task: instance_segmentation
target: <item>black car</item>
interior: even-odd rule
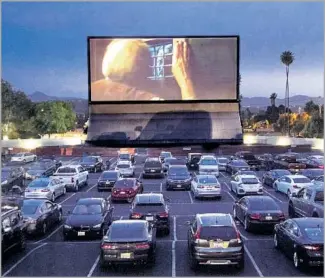
[[[148,263],[152,265],[155,261],[156,243],[156,228],[147,221],[143,220],[117,220],[112,223],[102,241],[100,249],[100,266],[105,267],[109,265],[121,263],[140,264]]]
[[[209,213],[205,214],[197,214],[193,222],[188,224],[190,225],[188,232],[188,250],[190,265],[191,269],[195,269],[200,265],[234,265],[241,270],[244,266],[244,245],[239,232],[236,227],[236,225],[230,214],[216,213]]]
[[[261,162],[262,168],[266,170],[267,171],[268,171],[272,169],[273,161],[273,155],[268,153],[264,153],[266,154],[259,155],[258,154],[257,159]]]
[[[113,206],[109,203],[107,199],[101,198],[83,198],[79,199],[76,205],[71,213],[69,211],[69,215],[63,227],[63,235],[65,240],[74,237],[82,238],[89,237],[95,238],[93,237],[101,238],[105,234],[108,227],[112,222]]]
[[[186,164],[189,170],[198,170],[199,167],[198,164],[202,156],[202,154],[200,153],[189,153],[188,155],[188,159],[187,164]]]
[[[239,200],[234,203],[233,208],[233,213],[234,219],[238,219],[243,224],[246,231],[251,231],[255,228],[260,229],[264,228],[268,229],[272,228],[273,229],[275,225],[286,219],[284,214],[278,205],[271,197],[267,196],[245,196]]]
[[[149,178],[153,177],[154,178],[163,178],[164,176],[164,174],[162,164],[158,158],[147,158],[144,164],[144,166],[142,176],[144,178]]]
[[[102,172],[104,170],[105,166],[104,166],[102,158],[98,156],[85,156],[81,159],[80,164],[81,166],[89,172],[94,172],[94,173],[98,172]]]
[[[44,162],[48,163],[51,162],[55,164],[56,169],[57,169],[63,165],[61,160],[55,158],[55,156],[43,156],[37,161],[41,162],[46,163]]]
[[[62,205],[54,203],[48,200],[42,199],[24,199],[21,209],[24,220],[25,226],[25,232],[29,235],[44,235],[48,232],[50,228],[54,227],[54,225],[62,221]]]
[[[186,166],[176,165],[169,167],[166,177],[166,190],[170,190],[181,189],[189,190],[191,189],[191,185],[192,177]]]
[[[322,169],[313,169],[309,168],[311,169],[303,169],[298,172],[299,175],[302,175],[310,179],[311,180],[313,180],[318,177],[324,174],[324,170]]]
[[[236,159],[232,160],[226,165],[226,172],[232,175],[236,173],[237,171],[242,170],[250,170],[250,166],[243,160],[234,160]]]
[[[23,187],[25,184],[25,172],[24,168],[20,166],[15,166],[17,167],[3,167],[1,170],[1,189],[3,193],[5,193],[12,189],[13,186],[18,186]]]
[[[3,254],[12,249],[16,248],[21,251],[25,249],[26,245],[25,240],[23,219],[21,213],[19,209],[15,207],[5,205],[1,204],[1,233],[2,241],[1,245],[2,253]]]
[[[282,223],[275,226],[274,231],[274,244],[275,248],[280,249],[293,261],[294,267],[299,269],[303,267],[312,267],[319,266],[323,267],[324,263],[324,218],[311,218],[307,217],[305,218],[299,218],[289,219]]]
[[[291,172],[287,170],[283,169],[273,169],[275,170],[271,170],[265,173],[264,174],[262,178],[262,183],[269,186],[273,187],[274,182],[278,179],[282,177],[282,176],[291,175]]]
[[[166,172],[167,172],[169,167],[172,165],[186,165],[186,161],[183,160],[178,158],[170,157],[172,158],[165,158],[163,165],[163,171]]]
[[[108,170],[109,170],[111,166],[111,162],[110,159],[107,159],[105,162],[105,169]]]
[[[324,161],[319,159],[307,159],[305,162],[306,168],[315,168],[324,169]]]
[[[158,231],[162,231],[169,235],[170,230],[170,226],[169,211],[167,204],[165,202],[163,195],[160,193],[148,193],[144,194],[138,194],[135,198],[130,210],[130,214],[129,219],[139,219],[146,220],[151,223],[156,227]]]
[[[37,162],[33,163],[30,167],[29,166],[27,171],[26,169],[26,173],[25,175],[27,180],[33,180],[37,178],[44,177],[49,177],[53,175],[56,171],[57,169],[56,164],[52,161],[48,161],[42,162],[44,161],[40,162]]]
[[[262,164],[260,160],[256,158],[254,154],[248,151],[240,151],[242,152],[237,152],[235,155],[236,158],[239,159],[246,161],[246,162],[250,167],[250,168],[255,170],[259,170],[262,168]]]
[[[163,151],[162,151],[159,156],[159,158],[162,164],[163,162],[164,164],[164,159],[167,158],[173,157],[172,156],[171,152]]]
[[[112,170],[107,170],[109,171],[104,171],[101,175],[98,180],[97,186],[98,192],[102,191],[103,190],[112,190],[116,182],[120,177],[120,175],[118,171]]]

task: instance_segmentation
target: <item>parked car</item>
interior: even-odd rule
[[[307,166],[303,163],[296,160],[298,159],[292,154],[280,154],[275,157],[272,168],[275,169],[284,169],[288,170],[292,173],[297,173],[299,170],[307,168],[305,167]]]
[[[103,198],[80,198],[71,212],[67,212],[69,213],[68,217],[63,226],[63,235],[65,240],[69,240],[71,238],[101,238],[105,235],[107,230],[111,224],[113,220],[113,212],[114,208],[107,199]]]
[[[134,172],[134,168],[131,162],[129,161],[119,161],[116,166],[115,169],[115,171],[118,171],[120,175],[120,176],[125,177],[133,177],[135,173]]]
[[[234,265],[240,269],[244,268],[245,263],[244,256],[245,258],[244,245],[239,232],[233,219],[230,214],[216,213],[209,213],[205,214],[197,214],[193,222],[187,222],[189,226],[188,233],[188,252],[191,269],[195,269],[200,265]]]
[[[251,170],[241,170],[237,171],[234,175],[233,174],[231,178],[235,178],[236,176],[247,175],[255,176],[258,180],[259,178],[256,172]]]
[[[213,175],[197,175],[192,179],[191,186],[191,192],[193,193],[194,197],[194,198],[211,197],[221,199],[222,195],[221,185],[220,184],[217,178]]]
[[[145,220],[154,225],[157,229],[157,231],[161,231],[166,234],[170,234],[170,223],[169,210],[168,206],[165,201],[164,196],[160,193],[145,193],[141,194],[137,194],[133,202],[130,210],[130,214],[129,219],[138,219]]]
[[[293,193],[289,201],[288,211],[290,218],[299,217],[319,217],[324,218],[324,187],[319,185],[311,185],[313,186],[306,187],[302,189],[296,193]]]
[[[275,181],[273,186],[275,190],[282,193],[287,194],[288,198],[290,198],[292,193],[297,193],[300,189],[313,184],[312,183],[307,177],[300,175],[286,175]]]
[[[24,224],[21,212],[18,208],[13,207],[1,204],[1,209],[1,247],[2,255],[6,254],[9,251],[15,249],[21,251],[25,250],[26,246],[24,231]]]
[[[302,175],[310,179],[311,180],[313,180],[318,177],[324,174],[324,170],[322,169],[314,169],[310,168],[308,169],[303,169],[298,172],[299,175]]]
[[[262,183],[269,186],[273,187],[274,182],[280,178],[287,175],[291,175],[290,171],[283,169],[275,169],[264,173],[264,174],[262,178]]]
[[[54,157],[56,156],[43,156],[37,160],[40,162],[46,163],[50,163],[51,162],[55,164],[56,169],[57,169],[63,165],[61,160],[60,160],[56,158]]]
[[[166,189],[167,191],[171,190],[180,189],[190,190],[191,188],[191,183],[192,177],[188,170],[186,166],[176,165],[169,167],[166,177]]]
[[[23,167],[19,166],[18,166],[14,168],[12,167],[3,167],[1,170],[1,190],[4,194],[13,188],[13,186],[18,186],[23,187],[25,184],[25,171]]]
[[[50,229],[52,227],[56,224],[62,222],[62,205],[54,203],[50,201],[42,199],[25,199],[21,209],[24,220],[25,226],[25,232],[29,235],[45,235]]]
[[[231,191],[233,191],[237,196],[250,195],[250,194],[257,195],[262,195],[264,194],[263,189],[263,187],[261,183],[257,177],[253,175],[239,175],[232,179],[231,182]]]
[[[167,158],[172,157],[172,156],[171,152],[162,151],[159,156],[159,159],[161,163],[163,163],[165,158]]]
[[[306,164],[306,168],[313,168],[324,169],[324,161],[322,157],[322,159],[308,158],[307,159],[305,163]]]
[[[45,162],[43,161],[41,162],[36,162],[31,165],[26,171],[25,178],[29,180],[33,180],[37,178],[44,177],[49,177],[53,175],[56,171],[57,169],[55,164],[53,161],[49,161]]]
[[[207,156],[203,155],[200,160],[198,164],[199,168],[199,174],[203,175],[206,174],[211,174],[217,176],[215,177],[219,177],[219,171],[218,162],[215,156]]]
[[[85,156],[81,159],[80,164],[80,165],[90,173],[91,172],[95,173],[104,171],[105,165],[104,167],[103,159],[99,156]]]
[[[237,219],[243,224],[246,231],[252,231],[258,229],[259,231],[262,229],[274,229],[274,225],[279,223],[285,220],[285,216],[283,212],[279,206],[271,197],[267,196],[245,196],[239,200],[234,202],[233,209],[233,213],[234,219]]]
[[[226,171],[226,167],[229,162],[229,159],[225,157],[217,157],[217,159],[218,167],[219,171]]]
[[[119,152],[118,157],[118,162],[123,161],[128,161],[132,163],[133,165],[134,161],[134,156],[128,152]]]
[[[21,162],[25,163],[30,162],[35,162],[37,160],[37,156],[35,154],[24,152],[15,154],[11,157],[11,161],[14,162]]]
[[[62,166],[54,173],[53,177],[62,181],[65,185],[67,190],[72,190],[76,192],[79,191],[79,187],[88,185],[88,176],[89,174],[87,170],[85,169],[80,165],[68,165],[66,166]]]
[[[56,198],[62,195],[66,195],[66,186],[64,182],[59,180],[60,179],[47,178],[43,177],[45,178],[39,178],[34,180],[30,183],[29,184],[25,190],[25,198],[41,198],[41,199],[45,198],[54,202]]]
[[[239,151],[241,152],[237,152],[235,155],[236,158],[239,159],[246,161],[246,162],[250,167],[250,168],[255,170],[259,170],[262,168],[262,164],[260,160],[256,158],[254,154],[252,152],[246,151]]]
[[[241,160],[232,160],[227,164],[226,168],[226,172],[232,175],[236,173],[237,171],[242,170],[250,170],[250,167],[245,161]]]
[[[164,176],[163,167],[162,169],[162,164],[158,158],[149,157],[151,158],[147,158],[144,164],[142,176],[144,179],[150,177],[154,177],[154,178],[158,177],[159,178],[163,178]]]
[[[274,234],[274,247],[283,251],[288,257],[292,259],[295,268],[300,269],[303,267],[323,267],[324,263],[324,218],[307,218],[301,218],[289,219],[282,223],[275,225]]]
[[[153,264],[155,263],[156,249],[156,228],[151,225],[148,221],[142,220],[116,220],[112,224],[103,238],[100,247],[100,266],[105,267],[109,265],[121,263],[141,264],[146,263]]]
[[[316,185],[325,187],[324,186],[324,175],[322,175],[318,177],[313,180],[312,181],[313,184]]]
[[[202,156],[202,154],[200,153],[189,153],[188,156],[187,162],[187,166],[189,170],[198,170],[198,164]]]
[[[165,158],[163,165],[162,163],[163,171],[166,172],[167,172],[170,166],[173,165],[186,165],[186,162],[184,160],[172,157],[170,158]]]
[[[109,171],[104,171],[101,175],[98,180],[97,185],[98,192],[102,191],[103,190],[107,190],[107,189],[111,191],[115,184],[117,180],[121,178],[119,171],[113,170],[107,170]]]
[[[126,201],[131,204],[135,197],[138,193],[143,193],[143,184],[138,179],[132,178],[120,178],[122,179],[117,180],[112,189],[111,200],[114,201]]]

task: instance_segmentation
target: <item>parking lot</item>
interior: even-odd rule
[[[2,275],[7,276],[115,276],[250,276],[298,276],[323,275],[320,271],[302,272],[295,269],[291,260],[274,248],[272,234],[253,234],[245,232],[244,228],[238,222],[238,227],[244,240],[246,253],[244,270],[239,271],[235,269],[226,267],[201,267],[196,271],[192,271],[189,266],[187,250],[187,226],[186,221],[191,220],[196,213],[207,213],[211,212],[232,213],[232,205],[237,198],[230,190],[230,178],[228,174],[221,172],[219,179],[223,191],[221,200],[195,200],[191,193],[187,191],[166,191],[164,179],[143,179],[144,192],[161,192],[170,199],[169,205],[171,218],[171,233],[167,236],[157,237],[156,263],[153,267],[139,266],[121,267],[115,270],[109,269],[105,271],[100,269],[99,263],[100,240],[90,241],[81,240],[69,241],[64,241],[62,233],[62,223],[42,238],[28,239],[26,252],[7,255],[2,264]],[[108,197],[111,192],[98,192],[96,186],[100,173],[90,173],[88,186],[81,188],[79,192],[68,192],[64,197],[60,197],[55,201],[62,205],[64,217],[73,209],[77,200],[83,197]],[[281,207],[287,214],[287,197],[274,191],[271,187],[264,186],[264,193],[274,199]],[[127,219],[129,215],[130,203],[114,203],[114,219]],[[136,160],[135,167],[136,177],[141,177],[143,163]],[[81,158],[62,157],[63,164],[68,164],[73,161],[77,161]],[[104,161],[110,159],[112,169],[116,164],[116,157],[103,157]],[[262,176],[264,171],[259,171],[257,175]]]

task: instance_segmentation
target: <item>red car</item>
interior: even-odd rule
[[[111,200],[114,201],[126,201],[129,203],[131,203],[135,197],[137,193],[142,193],[143,191],[143,186],[141,182],[138,179],[134,178],[123,178],[118,180],[117,180],[115,184],[112,189]]]

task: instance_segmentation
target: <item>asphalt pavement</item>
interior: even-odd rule
[[[195,200],[189,191],[165,191],[165,179],[143,179],[144,192],[161,192],[170,199],[169,205],[171,218],[171,231],[169,236],[157,237],[156,263],[153,267],[141,266],[126,266],[104,270],[100,269],[99,264],[100,240],[83,240],[63,241],[62,226],[64,222],[52,229],[45,237],[28,239],[26,250],[22,253],[7,254],[2,263],[2,276],[9,276],[132,276],[261,276],[309,276],[313,275],[322,276],[322,272],[313,270],[306,272],[302,272],[295,269],[291,260],[274,248],[272,234],[254,234],[246,232],[241,224],[237,223],[245,244],[245,268],[241,271],[227,267],[202,267],[195,271],[190,270],[187,251],[187,228],[186,221],[192,220],[196,213],[206,213],[213,212],[232,213],[233,202],[238,199],[230,190],[230,178],[228,174],[221,172],[219,179],[223,191],[221,200]],[[90,173],[88,187],[82,187],[78,193],[69,192],[64,196],[58,198],[56,202],[62,205],[64,217],[72,210],[79,198],[88,197],[108,197],[111,192],[97,192],[96,183],[101,173]],[[286,196],[276,192],[272,188],[265,186],[264,192],[275,200],[281,207],[286,214],[287,212],[288,201]],[[127,219],[129,215],[130,203],[114,203],[114,219]],[[136,177],[140,177],[143,163],[135,163],[135,169]],[[66,165],[81,158],[67,157],[62,159]],[[112,163],[111,168],[116,166],[116,158],[103,157],[104,160],[109,159]],[[262,176],[264,171],[259,171],[257,175]]]

